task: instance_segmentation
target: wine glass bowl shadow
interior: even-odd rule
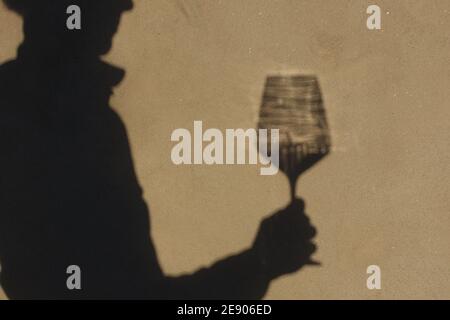
[[[312,167],[330,153],[331,141],[324,105],[318,78],[312,75],[291,75],[287,76],[269,76],[266,81],[258,123],[259,129],[279,129],[279,169],[286,174],[290,182],[291,198],[293,202],[296,198],[296,183],[300,175]],[[269,143],[268,152],[271,150]]]

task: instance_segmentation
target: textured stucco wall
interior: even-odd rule
[[[192,128],[193,120],[203,120],[206,127],[231,128],[254,128],[265,76],[269,73],[284,72],[316,73],[320,78],[334,143],[333,153],[299,180],[299,193],[307,203],[307,211],[319,230],[317,259],[324,264],[319,268],[307,268],[295,275],[273,282],[267,297],[276,299],[413,298],[450,298],[449,208],[450,116],[449,12],[447,0],[375,1],[383,9],[383,31],[370,32],[365,28],[366,7],[374,1],[322,0],[307,1],[291,0],[185,0],[135,0],[135,9],[124,17],[112,51],[106,59],[127,70],[127,77],[116,92],[111,104],[122,116],[128,128],[137,171],[151,209],[152,231],[161,262],[166,272],[176,274],[191,271],[250,245],[261,219],[286,204],[289,199],[288,184],[284,176],[262,177],[253,166],[209,167],[175,167],[170,160],[170,133],[178,127]],[[13,56],[21,37],[20,21],[16,16],[0,8],[0,62]],[[382,291],[366,290],[366,267],[373,263],[382,267]]]

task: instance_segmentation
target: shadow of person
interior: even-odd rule
[[[311,241],[315,232],[303,211],[303,204],[299,199],[285,209],[264,220],[253,245],[248,249],[189,275],[174,277],[165,276],[160,267],[151,238],[148,209],[136,177],[125,127],[120,118],[108,105],[112,90],[124,78],[124,71],[101,61],[100,56],[108,52],[124,11],[132,9],[131,0],[40,0],[3,0],[24,18],[24,40],[18,51],[17,59],[0,65],[0,138],[2,178],[0,182],[0,237],[1,285],[11,299],[244,299],[258,299],[263,297],[271,280],[285,274],[297,271],[304,266],[315,249]],[[73,3],[82,8],[82,30],[70,31],[66,28],[66,7]],[[67,286],[67,268],[72,265],[79,266],[82,272],[81,290],[69,290]]]

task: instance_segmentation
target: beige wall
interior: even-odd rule
[[[185,11],[175,0],[136,0],[135,10],[125,16],[108,60],[127,69],[127,78],[117,90],[112,102],[127,124],[139,177],[151,208],[152,229],[161,262],[166,272],[176,274],[192,270],[249,245],[261,218],[288,203],[288,184],[283,176],[261,177],[255,167],[175,167],[170,160],[170,134],[175,128],[192,127],[193,120],[203,120],[206,127],[233,128],[254,127],[264,80],[268,73],[293,71],[315,73],[320,76],[335,149],[329,157],[305,175],[299,182],[299,193],[307,201],[308,211],[319,230],[317,259],[323,263],[322,268],[308,268],[297,274],[274,281],[267,298],[307,299],[314,298],[450,298],[449,201],[450,125],[449,13],[447,0],[376,1],[383,10],[383,31],[370,32],[365,28],[366,7],[374,1],[320,0],[309,1],[291,0],[184,0]],[[0,61],[12,56],[21,36],[18,18],[0,8]],[[381,265],[383,290],[376,292],[367,290],[365,269],[372,264]]]

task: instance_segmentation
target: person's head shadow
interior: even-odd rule
[[[3,0],[7,7],[21,15],[24,21],[24,42],[34,46],[34,50],[46,55],[50,54],[62,57],[77,57],[81,56],[88,57],[99,56],[105,54],[111,49],[113,37],[117,30],[122,13],[133,8],[133,0],[39,0]],[[72,29],[67,26],[67,22],[75,12],[81,20],[80,29]],[[74,5],[78,6],[80,13],[67,9]]]

